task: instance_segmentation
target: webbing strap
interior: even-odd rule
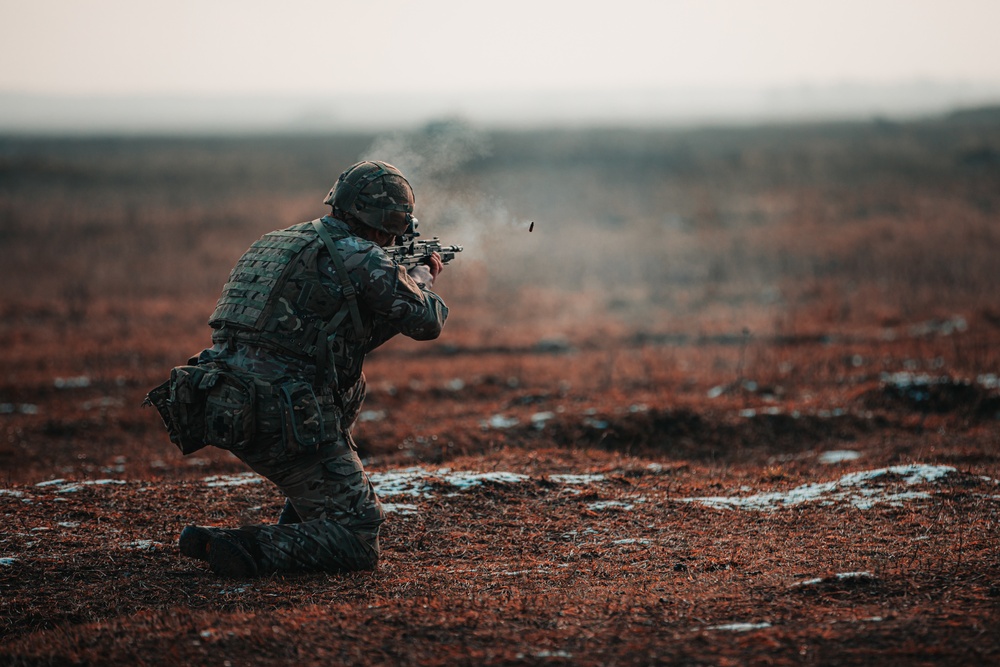
[[[330,375],[328,352],[329,339],[344,320],[349,311],[356,335],[359,340],[364,337],[364,329],[357,300],[357,292],[350,280],[349,274],[341,256],[335,247],[333,240],[321,219],[316,219],[312,223],[327,249],[339,280],[342,292],[347,302],[347,308],[342,308],[323,328],[320,332],[316,343],[316,373],[313,386],[318,389],[327,383]],[[337,374],[333,373],[334,379]]]
[[[342,292],[347,301],[356,335],[360,340],[364,334],[364,329],[357,301],[357,291],[352,284],[342,257],[335,247],[332,238],[320,219],[315,219],[312,223],[326,247],[331,258],[339,280]]]

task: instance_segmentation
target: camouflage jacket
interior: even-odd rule
[[[297,378],[312,381],[317,373],[317,349],[325,344],[331,370],[324,387],[346,393],[359,382],[365,355],[398,333],[421,341],[438,337],[449,312],[442,299],[421,283],[417,283],[376,244],[352,234],[345,223],[329,216],[320,219],[333,239],[355,292],[363,330],[359,337],[348,311],[339,274],[312,222],[299,224],[264,236],[252,245],[233,269],[209,323],[213,328],[213,346],[200,353],[198,362],[218,361],[265,379]],[[341,321],[327,338],[324,328],[335,318]]]

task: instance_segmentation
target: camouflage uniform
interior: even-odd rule
[[[447,306],[427,286],[433,281],[424,266],[407,273],[373,243],[353,234],[345,222],[329,216],[265,235],[248,250],[233,269],[211,321],[214,345],[197,356],[198,364],[219,364],[257,387],[253,435],[247,443],[229,449],[256,472],[277,484],[288,500],[277,525],[246,526],[236,532],[256,563],[256,574],[285,571],[345,571],[375,568],[379,557],[379,527],[386,517],[357,454],[351,433],[366,393],[362,364],[365,355],[398,333],[421,341],[438,337],[447,316]],[[289,387],[316,398],[305,403],[319,407],[318,414],[290,415],[281,393]],[[350,279],[347,286],[315,225],[324,227]],[[344,291],[355,290],[357,309],[352,317]]]

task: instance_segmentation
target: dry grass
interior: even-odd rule
[[[972,664],[1000,662],[997,613],[1000,542],[998,395],[1000,167],[982,157],[1000,152],[1000,123],[954,119],[913,123],[674,131],[584,131],[476,136],[465,127],[437,126],[425,136],[378,138],[387,158],[412,173],[425,230],[468,248],[439,282],[453,313],[441,340],[426,345],[399,340],[372,355],[366,367],[371,391],[357,435],[369,470],[381,473],[406,466],[523,473],[523,484],[488,484],[455,494],[441,477],[429,499],[386,498],[417,505],[417,514],[395,512],[386,526],[384,563],[376,574],[276,577],[244,584],[218,580],[178,554],[173,542],[183,524],[271,521],[281,501],[266,485],[209,488],[204,477],[244,470],[226,452],[207,450],[185,459],[171,448],[152,414],[137,407],[146,391],[208,341],[206,320],[231,264],[253,239],[272,228],[313,217],[336,172],[367,151],[375,136],[224,140],[0,140],[0,406],[0,558],[15,558],[0,568],[0,653],[9,664],[123,663],[572,664]],[[863,510],[844,502],[804,504],[768,512],[712,508],[683,498],[782,493],[860,471],[914,463],[956,468],[939,482],[912,487],[927,496]],[[53,478],[124,481],[61,493],[65,485],[35,486]],[[605,476],[573,487],[552,476],[567,473]],[[851,449],[859,458],[825,465],[820,454]],[[743,632],[712,628],[738,622],[771,624]],[[427,148],[449,131],[448,154]],[[435,156],[437,163],[414,163],[413,149]],[[835,575],[860,570],[871,576],[845,581]],[[887,489],[910,489],[890,474]]]

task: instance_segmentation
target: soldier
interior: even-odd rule
[[[277,524],[244,526],[234,530],[188,525],[180,535],[179,548],[184,555],[205,560],[218,575],[243,578],[277,572],[374,570],[380,557],[379,530],[385,515],[356,451],[351,431],[366,393],[362,364],[366,354],[399,333],[420,341],[438,337],[449,309],[430,288],[443,267],[439,254],[407,272],[381,250],[411,228],[414,197],[408,181],[392,164],[365,160],[343,172],[323,203],[333,206],[331,215],[264,235],[237,261],[210,320],[213,346],[199,353],[194,368],[210,368],[228,378],[213,385],[206,408],[208,440],[229,449],[253,470],[277,485],[287,499]],[[247,390],[226,392],[218,387],[239,387]]]

